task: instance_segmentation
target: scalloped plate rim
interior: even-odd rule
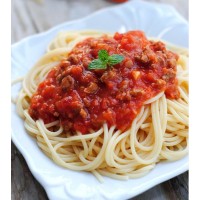
[[[124,4],[125,5],[118,5],[111,7],[102,9],[91,14],[81,19],[77,19],[72,21],[62,23],[44,32],[32,35],[32,36],[27,37],[12,45],[12,48],[18,48],[18,46],[22,45],[28,41],[32,39],[42,37],[48,34],[53,31],[57,30],[70,24],[71,24],[87,20],[87,19],[91,18],[96,15],[103,12],[107,12],[110,10],[116,9],[116,10],[123,6],[125,8],[128,4],[132,4],[134,2],[142,2],[144,1],[133,1],[133,2],[129,2]],[[180,168],[174,171],[169,173],[163,177],[156,179],[152,184],[151,181],[147,181],[143,188],[136,188],[135,187],[136,191],[132,192],[130,191],[125,194],[120,194],[123,195],[119,198],[130,198],[139,194],[162,182],[174,177],[188,170],[188,164],[187,155],[186,160],[187,162]],[[34,176],[41,184],[46,191],[49,198],[53,197],[49,194],[52,193],[53,187],[48,187],[50,186],[45,185],[44,181],[40,175],[41,172],[39,170],[35,169],[31,163],[34,162],[31,158],[29,154],[23,149],[23,145],[20,144],[20,142],[17,138],[14,133],[13,128],[11,129],[12,135],[12,140],[17,147],[20,151],[25,159],[31,172]],[[170,9],[178,16],[183,19],[182,20],[182,22],[187,24],[187,21],[178,13],[176,11],[172,6],[164,4],[161,5],[157,3],[153,3],[145,2],[145,4],[153,4],[161,6],[159,7],[164,7]]]

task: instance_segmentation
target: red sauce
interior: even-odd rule
[[[46,124],[55,120],[60,120],[65,130],[75,131],[76,130],[84,134],[88,133],[90,129],[96,130],[100,128],[105,121],[109,127],[116,124],[116,128],[123,131],[129,128],[133,120],[139,112],[145,101],[164,91],[167,97],[171,99],[178,99],[180,94],[177,87],[178,83],[176,76],[176,67],[178,56],[170,51],[166,50],[165,45],[161,42],[154,42],[147,39],[143,32],[139,31],[131,31],[123,34],[116,33],[113,37],[103,36],[99,38],[89,38],[77,44],[70,53],[68,58],[62,60],[60,64],[51,70],[45,80],[39,84],[37,91],[31,99],[29,113],[35,120],[41,118]],[[89,63],[98,56],[98,51],[103,49],[107,50],[109,55],[116,54],[124,55],[124,60],[119,64],[109,67],[105,70],[88,70]]]

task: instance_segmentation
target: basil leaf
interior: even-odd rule
[[[122,55],[114,54],[110,56],[109,55],[107,51],[105,50],[99,50],[98,55],[98,59],[96,59],[92,61],[91,62],[88,67],[88,69],[105,69],[109,66],[112,66],[117,64],[123,61],[124,59],[124,57]]]
[[[100,59],[102,61],[107,61],[107,60],[109,56],[108,52],[105,50],[99,50],[98,55],[98,59]]]
[[[113,66],[111,65],[115,65],[123,61],[124,59],[124,57],[122,55],[114,54],[110,56],[109,55],[108,62],[107,61],[108,65]]]
[[[89,64],[88,69],[106,69],[107,68],[106,64],[101,61],[102,60],[96,59],[94,60]]]

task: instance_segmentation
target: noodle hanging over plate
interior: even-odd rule
[[[55,120],[49,121],[40,117],[36,119],[36,111],[32,108],[35,95],[40,91],[39,85],[49,77],[52,70],[57,69],[61,62],[78,62],[75,57],[70,56],[74,53],[76,48],[80,54],[79,47],[85,49],[89,43],[83,42],[88,40],[92,44],[101,39],[102,50],[107,46],[103,45],[102,41],[106,40],[108,45],[112,46],[115,42],[113,38],[113,34],[87,30],[85,31],[71,31],[59,33],[55,39],[50,44],[47,49],[47,53],[43,56],[27,74],[23,79],[22,88],[16,101],[17,111],[20,117],[24,119],[26,131],[37,140],[38,145],[46,155],[59,165],[72,170],[92,172],[97,177],[99,181],[103,181],[102,175],[121,180],[143,176],[153,169],[157,163],[163,160],[174,161],[180,159],[188,153],[188,52],[187,50],[163,41],[167,49],[179,55],[176,64],[176,73],[174,79],[177,79],[177,89],[179,96],[178,98],[169,98],[170,92],[167,93],[163,90],[145,101],[138,110],[130,124],[120,129],[117,122],[112,124],[109,120],[99,125],[89,124],[86,129],[80,128],[74,128],[72,123],[72,128],[67,129],[67,125],[71,124],[74,118],[69,122],[60,123],[59,113],[55,113]],[[145,53],[144,57],[134,58],[141,66],[146,66],[150,61],[151,55]],[[119,70],[115,66],[95,72],[100,77],[107,70]],[[128,49],[127,43],[123,43],[123,34],[115,35],[115,39],[120,37],[120,47],[125,44]],[[137,97],[133,96],[129,97],[118,101],[128,102]],[[90,107],[86,113],[82,109],[80,112],[82,117],[89,113]],[[165,85],[158,86],[156,81],[152,87],[166,87]],[[98,93],[92,94],[87,95],[96,97]],[[140,73],[145,73],[145,68],[142,68]],[[80,125],[79,120],[79,114],[76,122]],[[164,77],[166,81],[172,77]],[[158,55],[162,53],[155,50]],[[69,93],[68,88],[64,92]],[[168,88],[173,88],[170,84]],[[126,62],[122,61],[128,67]],[[124,115],[125,119],[129,117]],[[86,93],[89,91],[84,89]],[[127,55],[128,50],[124,55]],[[136,34],[135,32],[130,34]],[[123,94],[123,91],[119,94]],[[156,41],[156,39],[151,40]]]

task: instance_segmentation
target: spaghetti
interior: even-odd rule
[[[188,55],[187,50],[170,44],[165,42],[168,49],[179,54],[179,58],[176,64],[176,77],[178,81],[177,87],[179,94],[179,98],[167,98],[165,92],[162,91],[148,99],[146,99],[128,128],[120,129],[116,127],[116,124],[103,123],[99,129],[89,127],[86,134],[82,134],[80,130],[67,130],[59,119],[48,121],[44,121],[41,117],[37,119],[30,114],[31,100],[35,94],[40,83],[47,79],[51,70],[57,68],[61,61],[66,60],[77,45],[90,38],[112,37],[111,34],[92,31],[76,31],[61,33],[51,42],[46,53],[28,73],[24,78],[22,88],[17,99],[17,113],[24,119],[27,132],[32,136],[36,138],[38,145],[46,155],[59,165],[72,170],[92,172],[101,182],[103,180],[101,175],[122,180],[143,176],[153,169],[157,163],[163,160],[168,160],[172,161],[180,159],[187,154],[188,150]]]

